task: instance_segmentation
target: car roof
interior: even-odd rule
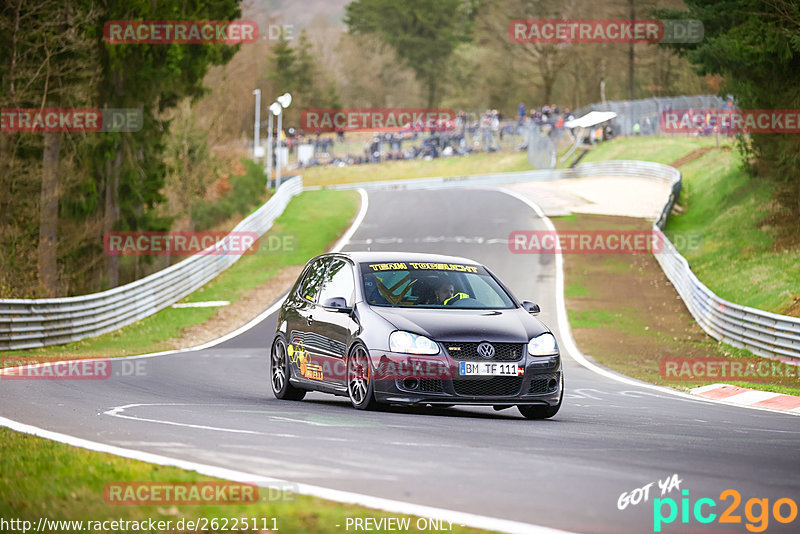
[[[339,256],[346,256],[356,263],[369,262],[401,262],[454,263],[469,264],[481,266],[481,264],[473,260],[461,257],[436,254],[404,252],[399,251],[395,252],[389,252],[356,251],[352,252],[344,252],[332,253],[324,255]]]

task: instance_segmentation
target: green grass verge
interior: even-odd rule
[[[749,177],[742,167],[742,158],[729,139],[722,138],[720,151],[715,149],[681,166],[683,185],[679,205],[685,212],[681,214],[674,213],[668,218],[667,232],[690,263],[695,274],[713,291],[721,297],[736,303],[776,313],[800,316],[800,241],[797,237],[796,220],[782,212],[776,200],[779,191],[774,183]],[[597,145],[581,162],[621,159],[633,159],[669,164],[701,148],[717,148],[714,137],[680,137],[619,138]]]
[[[679,299],[673,287],[667,281],[655,259],[649,255],[631,255],[565,254],[565,293],[569,321],[579,348],[602,364],[628,376],[685,391],[697,387],[719,382],[727,383],[753,389],[800,396],[800,380],[794,375],[759,376],[761,365],[772,366],[773,362],[715,340],[702,330]],[[679,378],[662,373],[661,362],[685,358],[690,365],[705,360],[739,362],[754,378],[748,381],[747,375],[737,375],[735,380],[724,377],[692,377],[688,375]],[[577,214],[569,218],[555,218],[554,223],[559,231],[622,230],[640,230],[648,228],[650,223],[642,219]]]
[[[612,160],[638,160],[669,164],[699,148],[708,147],[716,147],[716,140],[712,137],[699,137],[677,136],[675,137],[635,137],[615,138],[610,141],[599,144],[594,148],[582,159],[580,163]],[[728,146],[732,144],[727,139],[722,139],[721,144]]]
[[[636,310],[622,308],[615,311],[604,310],[600,309],[584,310],[580,311],[576,310],[568,310],[568,316],[570,324],[573,328],[606,328],[613,325],[614,328],[624,332],[638,332],[644,329],[645,324],[640,318],[636,316]],[[571,295],[574,296],[584,296],[582,295]]]
[[[344,532],[346,518],[411,517],[409,532],[421,532],[416,528],[417,518],[285,492],[261,490],[257,502],[244,504],[162,505],[122,505],[106,503],[104,495],[106,484],[122,482],[196,482],[219,481],[196,473],[171,467],[159,466],[86,450],[12,431],[0,427],[0,518],[32,521],[34,530],[40,517],[56,520],[108,521],[113,520],[142,521],[152,519],[156,521],[171,521],[170,532],[175,532],[178,520],[196,520],[200,518],[227,520],[248,518],[268,518],[267,528],[272,528],[272,517],[281,533],[314,533],[323,534]],[[453,525],[452,532],[461,533],[489,532]],[[248,528],[238,532],[267,532],[259,519],[259,530]],[[131,532],[130,529],[112,529],[105,532]],[[233,532],[220,527],[207,532]],[[76,532],[74,528],[58,529],[58,532]]]
[[[797,221],[781,215],[775,199],[778,192],[774,183],[751,178],[741,167],[741,158],[737,152],[712,151],[682,168],[684,184],[680,200],[684,213],[670,215],[667,226],[667,232],[695,233],[702,239],[695,239],[694,245],[676,240],[679,249],[689,262],[696,275],[717,295],[732,302],[777,313],[800,316],[800,242],[797,238]]]
[[[258,252],[242,256],[237,262],[203,287],[185,298],[182,302],[216,301],[221,300],[235,302],[247,291],[267,282],[284,267],[304,264],[309,258],[326,251],[349,226],[359,207],[359,195],[352,191],[334,191],[323,190],[305,192],[292,199],[283,214],[276,220],[272,229],[261,238]],[[68,344],[23,351],[7,351],[4,355],[84,357],[89,356],[112,357],[153,352],[170,349],[169,340],[180,336],[184,329],[210,319],[218,308],[174,308],[168,307],[147,318],[108,334]],[[274,240],[288,238],[286,250],[270,251],[270,245]]]
[[[468,156],[458,156],[428,160],[412,160],[388,161],[377,164],[355,165],[341,168],[322,166],[302,170],[304,186],[324,186],[338,184],[420,178],[465,176],[503,172],[515,172],[531,170],[526,151],[501,151],[493,153],[478,153]],[[716,139],[705,137],[643,137],[639,138],[619,138],[597,145],[581,162],[599,161],[617,159],[636,159],[668,164],[699,148],[716,146]],[[723,139],[722,144],[731,144]]]
[[[565,297],[582,297],[586,296],[588,292],[587,288],[583,285],[575,283],[571,283],[573,284],[568,284],[565,288]]]
[[[434,177],[452,177],[504,172],[515,172],[531,170],[526,151],[501,151],[493,153],[478,153],[468,156],[458,156],[428,160],[412,160],[390,161],[374,164],[358,165],[339,168],[322,166],[302,170],[304,185],[309,186],[324,186],[337,184]],[[670,163],[698,148],[716,146],[714,138],[677,137],[643,138],[619,138],[600,144],[589,152],[582,162],[600,161],[615,159],[635,159],[665,163]]]
[[[504,172],[514,172],[532,170],[525,151],[500,151],[492,153],[479,153],[467,156],[457,156],[427,160],[418,159],[410,160],[388,161],[376,164],[355,165],[341,168],[324,166],[302,169],[303,182],[305,186],[324,186],[338,184],[434,177],[452,177]]]

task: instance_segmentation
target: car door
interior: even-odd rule
[[[288,352],[295,376],[307,381],[319,383],[323,381],[322,362],[320,358],[320,346],[319,337],[316,332],[315,313],[317,300],[331,257],[324,257],[316,260],[307,267],[295,295],[291,295],[294,305],[290,307],[292,311],[287,316]]]
[[[345,387],[346,377],[346,353],[349,342],[357,327],[350,312],[323,306],[330,299],[336,297],[345,299],[346,309],[351,310],[354,304],[355,292],[355,280],[353,267],[348,261],[342,258],[334,258],[329,265],[319,294],[317,306],[314,312],[314,322],[317,326],[315,330],[321,337],[321,341],[324,345],[323,367],[328,374],[325,378],[325,382],[338,387]]]

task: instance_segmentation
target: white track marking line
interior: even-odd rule
[[[173,403],[167,404],[131,404],[112,408],[98,415],[102,415],[143,422],[147,422],[205,430],[209,430],[233,433],[252,434],[264,434],[261,432],[246,430],[233,429],[186,423],[149,418],[140,417],[129,415],[124,415],[122,412],[129,408],[148,406],[195,406],[193,405]]]
[[[342,503],[353,504],[389,512],[444,520],[454,524],[514,534],[574,534],[567,531],[531,524],[445,509],[410,503],[306,484],[298,484],[280,479],[193,462],[151,453],[104,444],[46,430],[0,417],[0,426],[4,426],[16,431],[86,449],[160,465],[171,466],[186,470],[194,471],[207,476],[289,491]]]
[[[709,399],[685,393],[668,388],[647,383],[629,378],[607,370],[589,361],[580,351],[572,336],[566,311],[566,304],[564,296],[564,281],[563,256],[560,251],[555,251],[556,291],[557,318],[560,334],[569,355],[579,364],[600,375],[622,383],[629,384],[662,392],[687,401],[702,403],[724,404],[743,407],[750,409],[794,415],[799,415],[790,411],[781,411],[765,408],[735,404],[731,404],[714,399]],[[523,202],[532,209],[547,227],[549,231],[555,233],[556,229],[552,222],[534,202],[521,194],[506,188],[498,188],[500,192],[507,194]]]
[[[306,420],[290,418],[290,417],[277,416],[273,415],[274,416],[267,416],[274,419],[291,422],[306,424],[314,426],[331,427],[341,426],[339,425],[334,425],[318,422]]]
[[[191,446],[180,442],[159,442],[137,441],[113,441],[112,443],[117,446],[124,447],[148,447],[171,448],[186,448]]]
[[[108,445],[54,432],[0,417],[0,425],[21,432],[82,448],[160,465],[173,466],[213,477],[279,489],[293,488],[297,494],[309,495],[337,502],[358,505],[390,512],[438,519],[461,525],[514,534],[575,534],[567,531],[531,524],[404,502],[305,484],[297,484],[282,480],[188,461],[145,452]],[[164,352],[117,358],[115,359],[130,359],[161,356],[199,350],[213,346],[250,329],[279,308],[285,296],[248,323],[228,335],[200,346]],[[367,193],[360,188],[362,200],[361,210],[347,234],[337,243],[331,251],[336,253],[347,243],[343,238],[351,236],[364,219],[367,206]]]
[[[114,417],[131,420],[191,428],[224,432],[263,435],[267,435],[275,437],[294,438],[299,438],[299,435],[272,432],[268,433],[257,431],[245,430],[194,424],[168,420],[142,417],[122,413],[129,408],[163,406],[227,406],[223,404],[199,404],[177,403],[141,403],[114,407],[99,414]],[[314,426],[322,426],[329,427],[342,425],[333,425],[325,423],[310,421],[275,415],[265,414],[267,418],[290,422],[307,424]]]
[[[361,199],[361,203],[359,212],[350,227],[343,236],[339,239],[330,252],[340,252],[348,243],[365,218],[368,208],[369,203],[368,200],[368,195],[365,189],[357,189]]]

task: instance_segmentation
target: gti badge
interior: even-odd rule
[[[482,342],[477,346],[477,351],[480,356],[485,359],[490,359],[494,357],[495,353],[495,348],[491,344],[486,342]]]

